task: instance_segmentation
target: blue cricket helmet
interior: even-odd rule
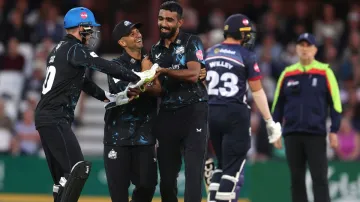
[[[90,10],[84,7],[77,7],[72,9],[67,12],[64,18],[64,28],[67,29],[80,26],[80,25],[97,27],[101,25],[97,23],[96,23],[94,15]]]

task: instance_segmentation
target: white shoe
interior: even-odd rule
[[[156,71],[159,66],[159,65],[155,63],[151,68],[151,69],[141,72],[133,72],[140,77],[140,81],[139,81],[136,83],[129,83],[128,88],[136,88],[140,87],[145,84],[151,82],[154,78],[156,74]]]

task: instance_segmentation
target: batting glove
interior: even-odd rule
[[[277,141],[281,136],[282,131],[280,123],[276,123],[271,119],[269,119],[265,121],[266,123],[266,127],[268,135],[269,143],[271,143],[271,144]]]

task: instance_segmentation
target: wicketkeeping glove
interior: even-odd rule
[[[127,90],[126,90],[116,94],[110,94],[110,96],[108,97],[106,93],[105,94],[107,98],[111,101],[105,105],[105,109],[110,109],[114,107],[126,104],[129,102],[129,99],[127,95]],[[110,100],[109,98],[110,97]]]
[[[115,95],[117,94],[112,94],[109,92],[105,91],[105,95],[106,97],[109,101],[110,102],[115,102],[117,96]]]
[[[265,120],[266,124],[266,127],[268,135],[269,143],[273,143],[277,141],[281,136],[282,132],[281,125],[280,123],[276,123],[271,119],[267,119],[269,120]]]
[[[154,78],[156,74],[156,70],[157,70],[159,66],[156,62],[149,70],[146,70],[142,72],[137,72],[133,71],[134,73],[140,77],[140,81],[139,81],[136,83],[129,83],[128,87],[131,88],[138,88],[147,83],[151,82]]]

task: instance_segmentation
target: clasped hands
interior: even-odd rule
[[[157,63],[153,64],[152,63],[147,56],[142,61],[142,69],[145,69],[145,71],[151,71],[155,70],[156,72],[154,76],[150,81],[144,82],[141,86],[137,86],[132,84],[129,84],[125,90],[119,93],[115,94],[110,94],[109,92],[105,92],[105,94],[107,98],[105,108],[108,109],[112,108],[117,106],[126,104],[135,99],[139,97],[140,94],[146,90],[146,85],[150,86],[153,80],[157,78],[160,74],[167,73],[165,72],[169,70],[168,69],[159,67]],[[200,80],[204,80],[206,76],[206,69],[202,68],[200,72],[199,77]]]

